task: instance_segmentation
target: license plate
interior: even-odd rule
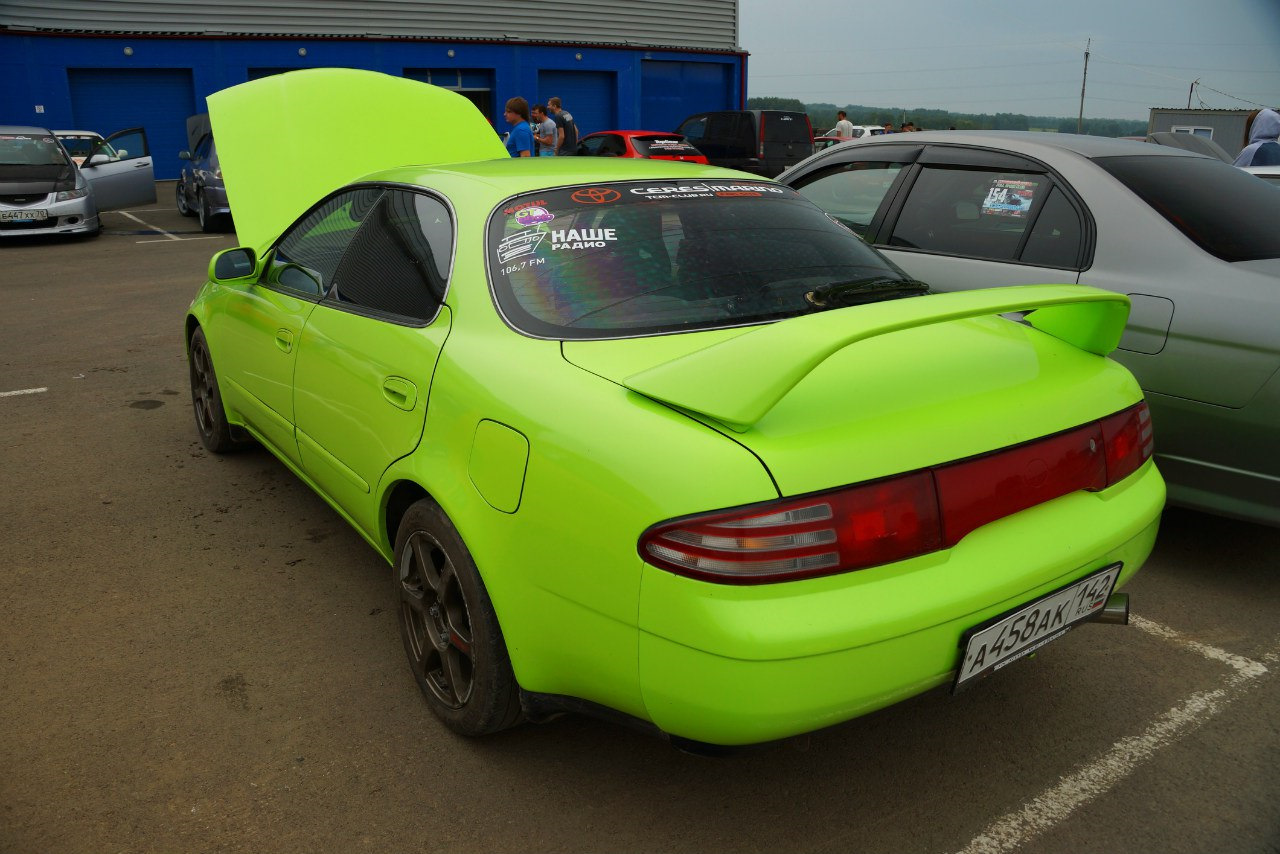
[[[997,617],[969,630],[962,639],[963,656],[952,688],[953,694],[979,678],[1035,651],[1064,634],[1075,625],[1092,617],[1101,611],[1114,588],[1122,567],[1122,563],[1116,563],[1095,572],[1067,586]]]
[[[45,220],[48,218],[48,212],[43,209],[34,209],[30,210],[20,210],[0,211],[0,221],[10,221],[19,222]]]

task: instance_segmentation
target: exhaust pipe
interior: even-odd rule
[[[1094,622],[1109,624],[1128,625],[1129,621],[1129,598],[1127,593],[1114,593],[1109,598],[1100,612],[1093,618]]]

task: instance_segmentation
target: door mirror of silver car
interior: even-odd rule
[[[104,153],[95,153],[86,160],[83,165],[86,166],[93,166],[105,164],[111,162],[111,157]]]
[[[246,247],[239,247],[221,251],[213,256],[210,262],[208,273],[210,280],[217,282],[233,281],[253,275],[256,269],[256,256],[254,250]]]

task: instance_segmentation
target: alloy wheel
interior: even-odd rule
[[[412,670],[439,702],[449,709],[461,709],[471,697],[474,686],[475,664],[473,653],[473,636],[469,610],[453,561],[440,543],[428,533],[418,530],[412,534],[403,551],[398,570],[401,620]]]

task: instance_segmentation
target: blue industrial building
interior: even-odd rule
[[[463,93],[501,130],[504,101],[519,94],[533,103],[558,95],[583,132],[617,128],[674,129],[682,118],[698,111],[745,107],[746,54],[737,47],[737,0],[612,0],[605,2],[503,0],[457,4],[392,0],[366,5],[356,2],[308,2],[305,8],[291,0],[237,5],[235,21],[211,6],[147,0],[98,0],[89,14],[71,0],[8,1],[0,12],[0,124],[30,124],[57,129],[87,129],[105,134],[140,125],[147,131],[157,179],[177,177],[188,115],[205,111],[206,95],[263,76],[308,67],[356,67],[420,80]],[[531,36],[526,39],[507,34],[513,28]],[[299,145],[323,144],[323,140],[298,140]],[[386,18],[371,18],[375,4]]]

